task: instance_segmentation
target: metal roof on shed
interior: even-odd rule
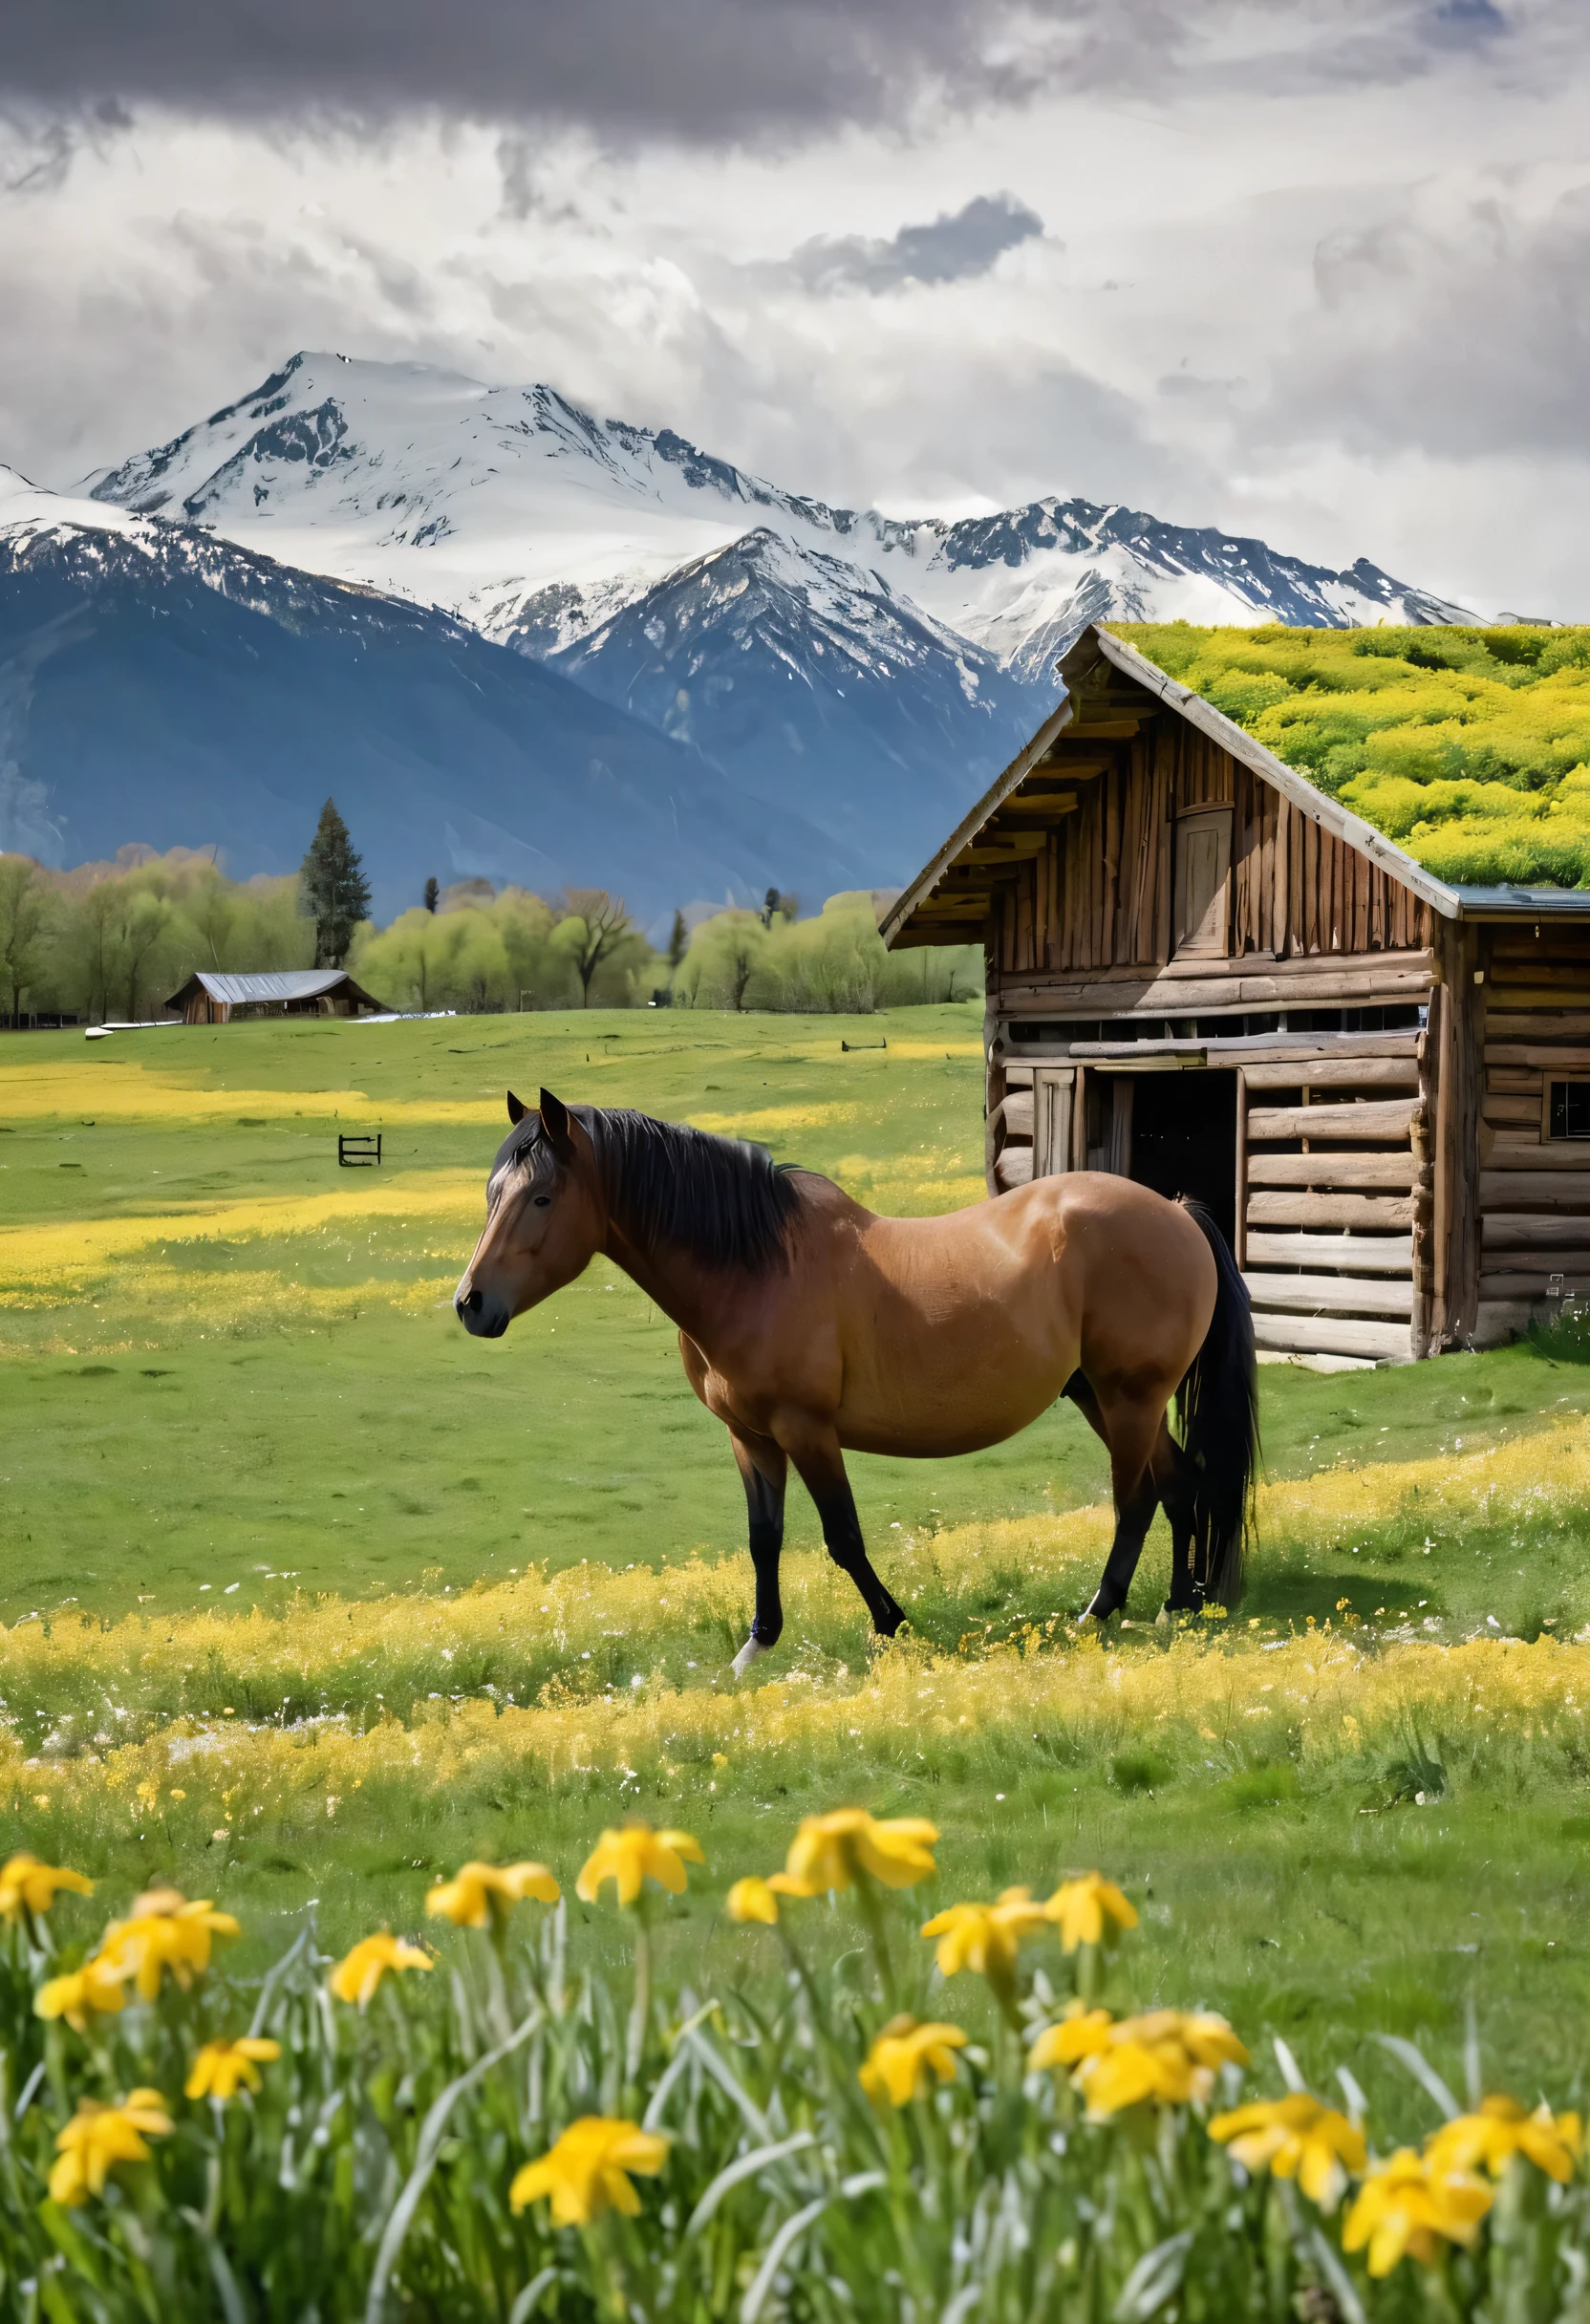
[[[304,1001],[321,996],[351,980],[342,969],[312,970],[247,973],[195,972],[197,981],[213,1000],[232,1005]]]

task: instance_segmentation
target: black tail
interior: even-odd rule
[[[1233,1608],[1241,1595],[1245,1553],[1253,1526],[1253,1488],[1259,1452],[1255,1339],[1249,1296],[1225,1237],[1208,1210],[1195,1200],[1181,1196],[1181,1204],[1204,1233],[1216,1264],[1218,1282],[1216,1303],[1206,1338],[1176,1395],[1184,1447],[1194,1470],[1192,1569],[1206,1596]]]

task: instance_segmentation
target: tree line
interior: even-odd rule
[[[867,893],[836,896],[804,919],[796,897],[770,890],[760,912],[728,908],[695,921],[677,911],[667,945],[655,948],[617,898],[601,889],[570,887],[552,899],[481,879],[424,883],[423,901],[377,930],[358,853],[330,801],[299,874],[231,881],[208,852],[125,848],[115,861],[56,872],[21,854],[0,854],[0,1023],[58,1016],[135,1022],[155,1015],[195,970],[244,972],[344,965],[367,990],[398,1011],[490,1012],[578,1006],[672,1005],[736,1010],[849,1012],[970,996],[981,990],[982,958],[977,946],[886,954]]]

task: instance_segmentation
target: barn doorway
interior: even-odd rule
[[[1205,1203],[1234,1249],[1235,1236],[1237,1076],[1234,1070],[1206,1069],[1145,1072],[1133,1075],[1129,1176],[1170,1198],[1185,1193]]]

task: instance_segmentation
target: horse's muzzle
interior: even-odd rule
[[[505,1308],[493,1302],[488,1302],[477,1286],[470,1283],[466,1289],[462,1283],[454,1301],[455,1310],[465,1328],[474,1337],[498,1338],[505,1332],[510,1319]]]

